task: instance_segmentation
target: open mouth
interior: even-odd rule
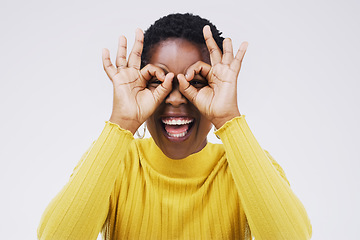
[[[168,138],[172,140],[184,140],[189,134],[192,127],[194,123],[194,118],[188,117],[162,117],[161,120],[162,125]]]

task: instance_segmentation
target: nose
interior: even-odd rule
[[[168,96],[166,97],[165,102],[165,103],[170,104],[175,107],[179,107],[180,105],[188,103],[187,102],[187,100],[179,90],[179,85],[178,81],[176,77],[174,77],[173,82],[172,90]]]

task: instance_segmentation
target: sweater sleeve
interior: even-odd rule
[[[106,219],[108,212],[110,195],[115,181],[120,168],[120,161],[124,156],[127,149],[133,138],[132,134],[128,131],[121,129],[118,125],[107,122],[101,134],[83,158],[75,169],[69,181],[52,201],[48,206],[43,214],[38,230],[38,239],[96,239]]]
[[[239,194],[252,234],[256,240],[266,239],[267,240],[286,240],[290,239],[294,240],[298,240],[310,239],[312,232],[310,221],[302,204],[292,191],[280,166],[274,163],[270,156],[262,149],[249,128],[245,120],[244,115],[233,119],[222,126],[216,133],[221,139],[224,145],[229,166]]]

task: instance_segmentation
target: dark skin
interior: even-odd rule
[[[114,94],[113,109],[110,121],[117,124],[121,127],[130,131],[134,134],[140,125],[147,120],[149,130],[154,140],[161,150],[169,157],[175,159],[181,159],[201,150],[206,144],[206,138],[212,124],[218,129],[228,121],[241,115],[237,103],[237,79],[247,47],[247,42],[242,43],[236,55],[234,56],[230,38],[225,39],[223,43],[224,55],[214,41],[209,27],[205,26],[203,32],[209,54],[204,54],[201,47],[186,40],[180,39],[168,39],[155,46],[151,53],[150,63],[140,70],[143,35],[142,30],[137,30],[136,34],[135,43],[128,59],[126,57],[126,51],[127,45],[125,36],[120,37],[118,52],[116,60],[116,67],[111,63],[108,49],[103,50],[103,61],[104,69],[114,85]],[[184,137],[174,137],[167,134],[161,121],[168,117],[177,117],[181,119],[191,119],[192,122]]]
[[[204,116],[198,110],[179,90],[179,82],[177,78],[178,74],[186,74],[187,70],[195,63],[199,61],[205,61],[210,62],[208,55],[204,54],[200,51],[199,47],[183,39],[168,39],[161,43],[152,50],[152,56],[149,63],[159,67],[166,73],[170,72],[174,74],[172,81],[172,90],[147,121],[147,126],[152,137],[161,150],[168,156],[174,159],[183,158],[193,153],[200,151],[207,143],[206,137],[211,128],[211,122]],[[158,129],[163,129],[163,125],[160,118],[165,116],[168,117],[178,117],[193,118],[194,121],[188,134],[181,138],[171,137],[164,131]],[[189,83],[198,89],[207,86],[207,82],[206,78],[197,73]],[[152,79],[149,83],[149,89],[153,90],[162,82],[156,79]]]

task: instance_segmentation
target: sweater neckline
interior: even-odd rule
[[[172,159],[166,156],[156,144],[152,138],[146,138],[148,139],[139,140],[138,146],[140,150],[141,159],[146,161],[147,164],[157,172],[168,177],[173,178],[202,178],[208,176],[214,168],[217,163],[222,156],[225,152],[221,144],[213,144],[208,142],[205,147],[201,150],[182,159]]]

